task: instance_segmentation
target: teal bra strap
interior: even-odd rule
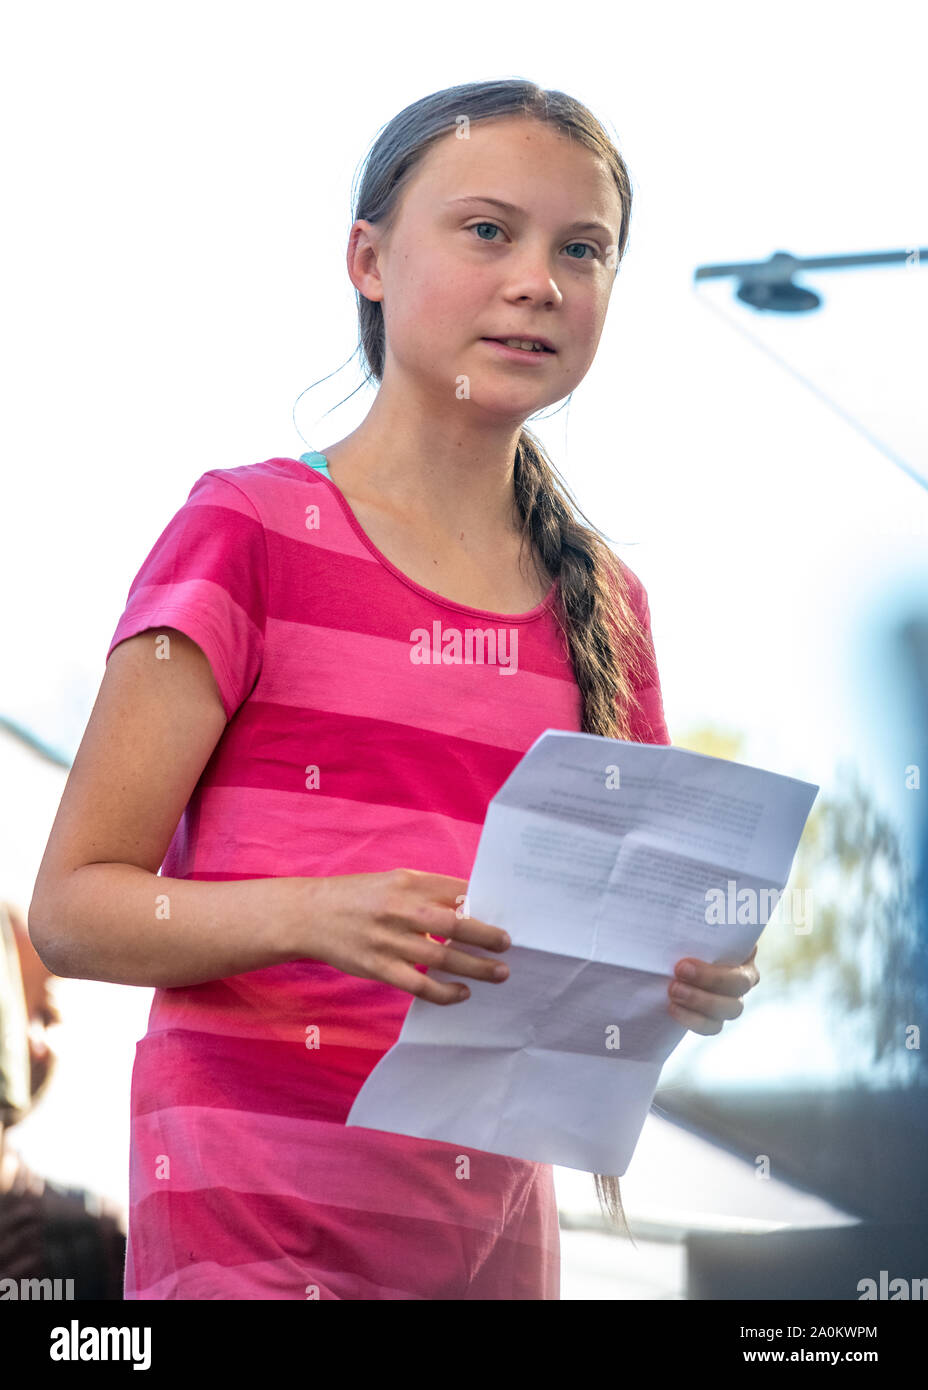
[[[302,454],[299,460],[308,466],[313,468],[322,473],[331,481],[327,460],[319,452],[310,452]]]

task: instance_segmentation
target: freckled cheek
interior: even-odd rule
[[[593,301],[576,307],[577,311],[573,318],[571,331],[576,343],[591,351],[597,346],[605,325],[604,306]]]
[[[473,286],[430,278],[410,280],[404,288],[401,315],[387,330],[400,334],[407,345],[418,354],[451,353],[464,350],[485,325],[487,317],[485,303],[476,299]]]

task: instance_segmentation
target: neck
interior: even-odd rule
[[[488,543],[518,534],[521,528],[514,498],[514,463],[521,425],[463,426],[458,412],[451,412],[453,419],[436,421],[404,401],[397,409],[382,389],[363,423],[343,440],[321,450],[328,460],[333,479],[345,493],[400,514],[408,521],[434,535],[457,541],[463,534],[485,537]]]

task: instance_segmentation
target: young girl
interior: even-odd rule
[[[351,229],[347,269],[358,294],[361,346],[380,391],[360,428],[323,451],[204,473],[143,563],[108,651],[106,672],[51,833],[30,909],[30,931],[45,962],[58,974],[155,987],[147,1035],[138,1043],[133,1074],[126,1299],[550,1299],[559,1297],[558,1218],[550,1166],[344,1124],[361,1084],[396,1039],[414,995],[441,1007],[467,998],[466,980],[492,981],[509,941],[502,929],[459,913],[488,803],[528,747],[548,727],[668,744],[644,587],[591,529],[578,523],[525,420],[575,389],[592,364],[628,231],[631,195],[626,167],[598,121],[574,99],[515,80],[457,86],[417,101],[387,124],[369,155]],[[717,1033],[758,977],[752,957],[739,968],[680,962],[667,1006],[678,1021],[700,1033]],[[597,1174],[599,1198],[617,1210],[617,1179]],[[429,966],[460,976],[462,988],[427,975]]]

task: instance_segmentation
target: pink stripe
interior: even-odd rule
[[[185,1301],[220,1300],[263,1300],[310,1299],[325,1301],[348,1297],[344,1292],[340,1294],[320,1279],[318,1269],[308,1271],[297,1259],[285,1258],[226,1267],[206,1261],[180,1268],[142,1290],[126,1286],[124,1297],[126,1301],[176,1300]],[[416,1297],[403,1288],[392,1289],[368,1282],[365,1286],[355,1275],[354,1286],[361,1291],[350,1296],[368,1300],[410,1300]],[[432,1294],[419,1294],[420,1299],[430,1298]]]
[[[133,1206],[131,1216],[136,1224],[132,1269],[126,1272],[127,1293],[135,1289],[142,1269],[148,1287],[168,1278],[175,1272],[208,1264],[207,1282],[217,1291],[211,1297],[235,1297],[225,1290],[237,1288],[241,1298],[306,1298],[306,1285],[317,1285],[331,1297],[357,1299],[383,1296],[383,1290],[401,1290],[403,1298],[462,1299],[477,1279],[480,1297],[519,1297],[513,1288],[524,1287],[526,1297],[551,1297],[559,1256],[537,1241],[539,1231],[551,1232],[552,1216],[541,1217],[540,1206],[549,1199],[544,1183],[514,1223],[515,1239],[503,1231],[485,1232],[452,1224],[445,1214],[430,1222],[404,1212],[394,1215],[256,1194],[235,1193],[226,1188],[214,1188],[210,1194],[164,1191]],[[280,1289],[281,1260],[293,1261],[293,1287]],[[272,1289],[262,1284],[269,1265],[274,1267]]]
[[[176,1032],[297,1044],[308,1051],[307,1042],[315,1043],[315,1036],[306,1030],[319,1027],[318,1043],[343,1048],[360,1046],[383,1051],[395,1041],[414,996],[380,981],[361,979],[314,960],[305,960],[189,987],[155,992],[148,1027],[148,1035]]]
[[[303,801],[331,799],[425,812],[482,823],[486,808],[486,788],[500,788],[520,759],[519,752],[482,742],[377,719],[307,709],[297,721],[292,712],[251,700],[240,716],[233,739],[227,740],[205,771],[204,786],[238,788],[258,789],[298,794]],[[318,779],[306,771],[318,768]],[[247,763],[241,754],[247,746]]]
[[[241,508],[247,505],[237,492],[219,479],[207,475],[194,486],[189,500],[164,531],[133,582],[137,584],[142,575],[142,585],[173,587],[187,582],[205,580],[225,591],[232,603],[245,614],[259,631],[263,629],[266,601],[266,547],[263,527],[255,515],[248,516]],[[237,556],[238,563],[230,564],[230,554]]]
[[[331,797],[320,799],[315,792],[250,792],[246,799],[237,788],[205,788],[202,794],[202,809],[194,853],[182,861],[172,845],[163,865],[164,877],[218,875],[228,853],[229,836],[235,836],[235,875],[246,878],[265,877],[277,873],[281,853],[288,856],[288,876],[314,876],[383,871],[403,867],[466,878],[470,873],[481,827],[476,822],[453,820],[423,809],[404,810]]]
[[[419,627],[408,620],[387,634],[367,632],[358,608],[355,629],[335,629],[336,614],[328,614],[332,625],[268,621],[266,638],[274,663],[266,662],[255,689],[255,699],[264,706],[277,705],[291,718],[293,705],[315,712],[337,711],[344,716],[376,720],[519,749],[534,710],[544,711],[544,719],[566,721],[559,727],[579,727],[581,693],[568,663],[559,661],[531,627],[514,627],[500,635],[497,629],[441,620],[436,634],[430,616],[415,639],[410,636]],[[410,654],[450,653],[450,641],[459,641],[460,663],[416,664]],[[496,661],[465,660],[469,656],[493,656],[492,646],[472,634],[494,631]],[[303,610],[321,620],[321,604]],[[421,630],[428,634],[428,644],[421,640]],[[507,675],[506,659],[515,673]]]
[[[508,1207],[504,1195],[511,1187],[517,1192],[545,1178],[545,1166],[412,1137],[315,1120],[185,1105],[136,1116],[136,1158],[132,1173],[132,1204],[170,1194],[205,1192],[210,1175],[224,1174],[223,1185],[240,1194],[288,1199],[295,1204],[316,1203],[365,1215],[408,1216],[424,1222],[443,1222],[492,1234],[502,1228]],[[232,1182],[227,1176],[227,1153],[248,1143],[249,1169]]]
[[[276,596],[271,616],[283,621],[304,622],[307,612],[319,615],[320,624],[337,629],[349,628],[389,635],[405,634],[410,609],[410,591],[425,610],[446,609],[450,625],[530,627],[545,615],[540,604],[526,614],[498,614],[464,605],[437,595],[405,577],[382,555],[379,562],[369,553],[363,558],[340,548],[328,550],[318,543],[318,533],[308,531],[302,541],[291,541],[269,530],[268,547],[272,592]],[[346,534],[343,528],[337,531],[339,542]],[[358,604],[358,598],[363,592],[365,602]]]
[[[136,1116],[160,1109],[164,1102],[160,1077],[171,1076],[170,1103],[182,1107],[217,1107],[270,1116],[292,1115],[302,1119],[316,1118],[343,1125],[357,1091],[390,1044],[378,1045],[377,1039],[357,1035],[353,1043],[343,1046],[330,1041],[317,999],[307,1000],[305,1023],[321,1029],[321,1046],[314,1051],[306,1047],[306,1032],[297,1040],[244,1038],[190,1031],[148,1034],[136,1047],[137,1076],[132,1091],[132,1113]],[[384,984],[374,989],[389,990]]]
[[[232,469],[214,469],[206,472],[193,484],[185,506],[188,510],[196,507],[219,508],[224,511],[237,513],[251,525],[261,529],[261,523],[255,506],[248,494],[247,479],[243,476],[240,483],[236,476],[242,470]],[[230,518],[222,518],[223,526],[232,526]]]
[[[302,546],[309,540],[314,547],[354,558],[374,566],[378,564],[367,547],[347,522],[343,512],[320,474],[296,460],[277,458],[244,468],[243,487],[253,490],[260,474],[261,509],[268,527],[268,542],[273,574],[275,553],[279,556],[287,556],[286,542],[295,542]],[[222,470],[222,475],[233,479],[238,470]],[[316,508],[318,515],[307,515],[310,507]],[[275,542],[284,543],[274,552]]]

